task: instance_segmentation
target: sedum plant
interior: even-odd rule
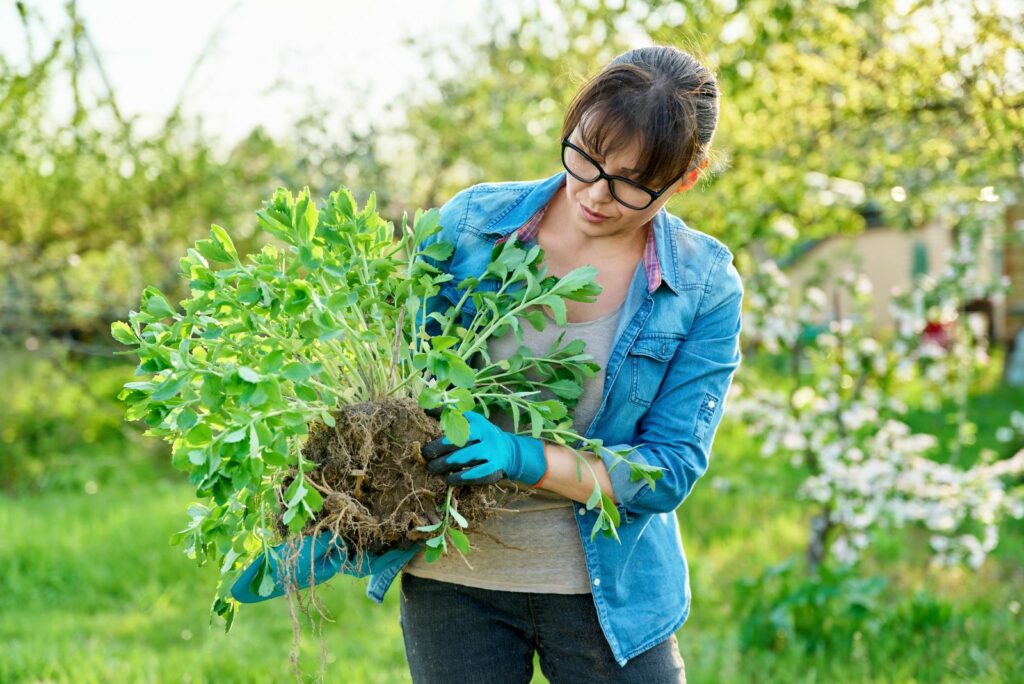
[[[442,477],[426,472],[419,445],[442,434],[458,446],[469,439],[465,411],[503,410],[512,414],[516,431],[527,430],[535,437],[600,455],[601,439],[585,439],[573,431],[571,413],[581,392],[581,381],[600,369],[578,340],[562,345],[562,337],[541,357],[521,345],[522,323],[544,327],[543,305],[560,324],[566,322],[565,300],[591,301],[600,290],[593,267],[581,267],[560,278],[545,274],[542,249],[512,240],[495,247],[486,273],[456,283],[463,296],[457,306],[427,310],[451,275],[436,267],[455,247],[439,239],[439,210],[417,211],[412,226],[403,215],[400,234],[376,213],[374,195],[361,210],[343,186],[318,209],[306,189],[296,195],[280,188],[255,215],[268,240],[256,254],[239,255],[226,229],[216,225],[180,259],[181,276],[188,281],[189,297],[173,305],[156,286],[143,289],[139,310],[112,325],[112,335],[138,357],[137,380],[126,383],[118,397],[127,403],[126,419],[145,421],[148,434],[170,441],[172,465],[188,474],[199,500],[188,508],[190,523],[170,540],[200,564],[215,562],[222,572],[213,610],[231,623],[236,606],[227,589],[250,560],[280,541],[329,529],[360,553],[418,539],[426,542],[428,561],[451,551],[470,552],[466,531],[500,505],[500,485],[448,486]],[[618,538],[619,515],[613,503],[596,485],[586,507],[599,511],[591,535]],[[628,461],[628,453],[605,450],[615,467],[628,467],[634,480],[646,479],[653,487],[661,469]],[[486,352],[488,338],[516,334],[519,350],[507,359],[491,360]],[[471,298],[478,311],[465,327],[461,306]],[[264,596],[271,592],[270,572],[256,580]],[[428,321],[436,322],[441,334],[427,334]],[[580,455],[576,473],[591,465]]]

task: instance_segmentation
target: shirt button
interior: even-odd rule
[[[578,513],[579,511],[579,515],[583,516],[586,512],[586,508],[582,507],[580,507]]]
[[[595,586],[600,586],[600,578],[595,578],[593,582]]]
[[[712,400],[711,399],[708,403],[708,408],[712,409],[715,408],[716,404],[716,401]]]

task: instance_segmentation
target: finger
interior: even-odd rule
[[[423,457],[429,462],[446,455],[460,448],[443,440],[443,438],[437,438],[421,446],[420,452]]]
[[[428,471],[434,474],[442,474],[466,468],[466,467],[480,465],[487,462],[484,458],[466,463],[454,463],[449,460],[451,456],[444,456],[427,463],[427,467]]]
[[[490,462],[478,466],[451,473],[446,480],[448,484],[459,485],[473,485],[492,484],[502,479],[506,476],[503,470],[499,469],[495,470]]]
[[[474,442],[448,454],[446,458],[448,462],[466,466],[472,461],[480,460],[483,461],[490,460],[494,453],[494,446],[490,444],[486,444],[475,441]]]
[[[428,462],[456,451],[470,445],[476,444],[480,441],[475,439],[469,441],[462,447],[453,444],[445,438],[439,438],[426,443],[421,448],[421,454]]]

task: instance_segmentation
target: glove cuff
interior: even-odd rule
[[[513,440],[515,444],[518,463],[517,473],[514,479],[518,480],[533,487],[537,486],[546,475],[548,470],[548,465],[543,441],[528,436],[514,435]]]

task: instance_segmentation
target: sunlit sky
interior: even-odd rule
[[[79,13],[100,55],[123,113],[139,117],[139,133],[158,125],[181,96],[187,114],[202,115],[204,131],[228,145],[261,124],[276,136],[286,133],[291,122],[317,104],[353,113],[357,126],[360,118],[384,122],[383,103],[412,98],[412,84],[422,84],[428,71],[415,52],[402,41],[412,35],[432,44],[464,45],[484,36],[484,12],[515,13],[522,4],[546,5],[545,0],[267,0],[135,0],[78,0]],[[65,0],[25,0],[32,13],[34,56],[41,56],[58,30],[66,27]],[[24,63],[28,48],[13,0],[0,0],[0,55],[16,63]],[[73,108],[69,88],[58,88],[52,106],[56,117],[66,118]],[[83,91],[99,94],[104,88],[94,70]],[[1024,0],[993,0],[1005,13],[1024,6]],[[205,48],[209,52],[190,83],[187,77]],[[637,9],[629,0],[606,0],[628,12]],[[921,36],[928,35],[929,16],[922,14]],[[742,29],[729,24],[718,39],[730,41],[729,31]],[[734,6],[734,0],[713,0],[722,6]],[[955,8],[961,0],[947,0],[946,5]],[[581,0],[581,4],[592,4],[600,0]]]
[[[412,82],[426,74],[414,52],[402,44],[402,38],[415,34],[431,40],[463,40],[479,25],[483,4],[473,0],[394,0],[386,3],[348,0],[176,0],[172,2],[109,0],[79,0],[79,13],[98,50],[123,112],[139,116],[143,131],[170,113],[197,58],[215,35],[208,54],[184,95],[185,113],[203,115],[205,131],[219,136],[225,142],[239,138],[259,123],[276,135],[286,131],[290,122],[309,109],[309,102],[328,103],[367,115],[379,113],[381,103],[402,96]],[[28,47],[13,1],[0,2],[0,52],[17,63],[25,59]],[[26,1],[47,29],[34,31],[34,54],[39,57],[49,45],[49,37],[69,22],[63,10],[65,0]],[[60,92],[54,105],[54,113],[71,112],[70,93]],[[102,92],[102,83],[89,81],[87,92]]]

